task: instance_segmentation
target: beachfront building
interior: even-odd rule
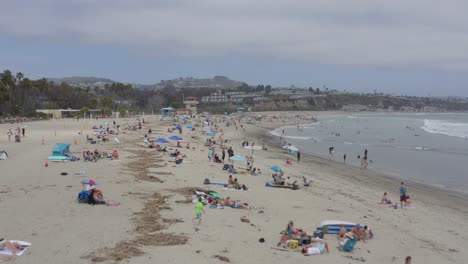
[[[176,111],[175,109],[169,106],[169,107],[162,108],[161,107],[160,112],[162,116],[163,117],[171,117],[175,115]]]
[[[197,113],[197,106],[199,103],[199,102],[196,97],[190,96],[186,97],[185,96],[183,103],[185,104],[185,108],[186,110],[191,112],[195,114]]]
[[[55,119],[62,118],[66,118],[76,116],[82,110],[69,108],[67,109],[37,109],[36,112],[41,113],[43,113],[50,116]],[[101,109],[89,109],[88,112],[90,116],[95,115],[101,113]]]
[[[263,92],[253,92],[249,93],[243,92],[239,92],[225,92],[223,93],[219,92],[213,93],[208,96],[203,96],[200,101],[205,104],[228,103],[242,103],[246,101],[249,101],[254,103],[257,102],[267,101],[268,99]]]

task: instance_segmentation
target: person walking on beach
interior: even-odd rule
[[[192,220],[192,222],[196,220],[198,220],[198,223],[200,226],[202,218],[202,214],[206,214],[205,210],[203,208],[202,198],[200,197],[199,196],[198,201],[195,206],[195,213],[196,217]]]
[[[343,157],[344,162],[346,165],[346,156],[347,158],[346,152]]]
[[[297,151],[297,160],[298,164],[300,161],[301,155],[300,151]]]
[[[11,142],[11,137],[13,134],[12,130],[10,128],[8,132],[7,131],[8,141]]]
[[[25,127],[22,127],[22,137],[25,137]]]
[[[225,154],[225,150],[226,149],[222,148],[222,160],[224,163],[226,152]]]
[[[407,192],[406,185],[405,187],[404,182],[401,182],[401,185],[399,190],[400,194],[400,198],[401,208],[403,208],[403,203],[406,202]]]

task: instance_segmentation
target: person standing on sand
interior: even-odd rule
[[[301,155],[300,151],[297,151],[297,160],[298,164],[300,161]]]
[[[7,131],[8,141],[11,142],[11,137],[13,134],[12,130],[10,128],[8,132]]]
[[[405,259],[405,264],[411,264],[412,262],[412,257],[411,256],[407,256]]]
[[[222,148],[222,160],[224,163],[226,153],[225,152],[225,148]]]
[[[202,198],[200,197],[199,196],[198,201],[195,206],[195,212],[196,216],[192,221],[198,220],[198,223],[200,226],[202,218],[202,214],[206,214],[205,210],[203,208]]]
[[[347,158],[346,152],[343,157],[344,162],[346,165],[346,156]]]
[[[406,202],[407,192],[406,185],[405,187],[404,182],[401,182],[401,185],[399,190],[400,194],[400,198],[401,208],[403,208],[403,203]]]

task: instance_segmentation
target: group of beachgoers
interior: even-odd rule
[[[329,245],[323,238],[325,234],[323,231],[314,232],[312,235],[300,228],[296,228],[293,221],[289,221],[285,229],[281,233],[280,240],[277,245],[278,247],[287,248],[294,248],[302,247],[301,252],[306,256],[322,254],[330,252]],[[362,227],[358,226],[353,227],[351,230],[347,230],[342,223],[337,237],[338,241],[338,248],[342,251],[352,252],[353,248],[357,241],[365,242],[372,239],[374,235],[371,229],[366,226]]]
[[[90,181],[83,182],[83,189],[79,194],[77,199],[79,203],[86,203],[92,205],[106,204],[106,202],[104,199],[103,192],[99,189],[97,189],[96,184],[94,180],[88,180]]]
[[[83,161],[92,162],[96,162],[100,159],[104,159],[115,160],[119,159],[119,155],[117,150],[113,150],[111,154],[109,154],[105,152],[100,152],[96,149],[93,151],[88,151],[90,150],[84,151],[83,151],[82,155]]]
[[[412,201],[408,193],[406,186],[403,181],[401,182],[399,190],[400,198],[400,203],[399,205],[396,201],[393,205],[392,201],[388,198],[387,192],[384,192],[384,193],[379,204],[384,205],[388,205],[394,208],[398,208],[399,207],[403,209],[404,208],[411,208],[412,206]]]
[[[10,128],[7,132],[8,142],[11,142],[12,138],[13,134],[14,136],[14,142],[17,143],[21,143],[21,138],[23,137],[24,139],[25,135],[26,127],[24,126],[22,127],[17,127],[14,131],[14,133]]]

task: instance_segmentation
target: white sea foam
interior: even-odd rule
[[[425,119],[424,124],[421,128],[427,132],[437,134],[441,134],[449,136],[464,138],[468,138],[468,123],[462,123],[450,122],[439,120],[435,120]]]
[[[282,138],[292,139],[296,139],[305,140],[311,139],[311,137],[292,136],[284,136],[283,134]],[[268,132],[271,134],[278,137],[281,137],[282,133],[282,129],[280,128],[281,129],[276,129],[272,131]]]

